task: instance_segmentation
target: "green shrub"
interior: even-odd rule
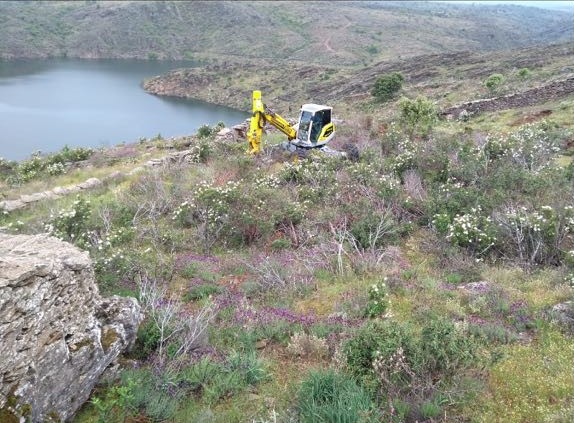
[[[402,87],[403,82],[404,78],[402,74],[398,72],[394,72],[389,74],[379,77],[375,83],[371,92],[377,101],[385,102],[393,98],[396,94]]]
[[[357,243],[359,248],[364,250],[380,248],[381,246],[392,244],[396,239],[398,225],[391,212],[387,211],[380,213],[369,211],[366,215],[353,222],[351,226],[350,232],[353,238]]]
[[[504,77],[502,74],[494,73],[496,74],[491,74],[484,82],[485,87],[490,91],[492,92],[496,92],[497,90],[501,85],[504,81]]]
[[[528,79],[531,75],[531,71],[527,68],[521,68],[517,73],[518,78],[522,80]]]
[[[467,334],[456,328],[454,324],[450,321],[445,319],[431,319],[422,329],[420,341],[422,354],[424,359],[424,366],[428,372],[435,373],[435,372],[452,373],[457,369],[464,368],[473,363],[476,358],[477,350],[477,345]]]
[[[211,127],[207,124],[203,124],[198,128],[197,133],[198,138],[203,139],[201,138],[206,138],[210,137],[213,133],[214,132]]]
[[[407,357],[412,358],[418,357],[419,346],[412,326],[408,324],[402,324],[392,321],[383,321],[375,320],[362,327],[353,338],[346,343],[344,347],[344,351],[347,365],[352,374],[360,378],[372,373],[372,364],[377,352],[385,359],[389,357],[401,347],[406,353]]]
[[[267,374],[265,371],[262,361],[257,358],[255,351],[241,352],[236,351],[231,354],[227,360],[226,367],[229,372],[235,372],[239,373],[243,382],[247,385],[255,385],[267,378]]]
[[[378,421],[374,407],[367,393],[350,378],[344,374],[336,373],[330,369],[325,371],[312,371],[302,383],[298,395],[298,403],[299,421],[303,423],[345,423]]]
[[[183,299],[186,302],[203,299],[215,294],[219,294],[222,290],[218,285],[208,283],[204,283],[199,285],[193,286],[189,291],[184,294]]]
[[[369,287],[368,294],[368,302],[366,307],[365,314],[367,317],[374,318],[384,315],[387,310],[389,303],[387,288],[385,282],[387,278],[384,279],[373,285]]]
[[[146,319],[138,328],[135,345],[131,352],[131,355],[142,360],[148,357],[158,348],[160,340],[160,333],[158,327],[151,319]]]
[[[430,402],[424,402],[420,407],[420,411],[421,415],[425,420],[425,421],[430,419],[431,420],[437,417],[441,414],[442,410],[442,407],[434,402],[432,401],[428,401]]]
[[[433,126],[438,120],[437,110],[435,105],[430,100],[423,96],[419,96],[415,100],[411,100],[405,97],[401,98],[399,104],[400,116],[400,120],[412,137],[412,135],[416,133],[424,136],[429,134]]]
[[[457,369],[468,367],[477,359],[478,344],[461,330],[456,328],[452,322],[442,319],[430,319],[422,325],[421,334],[417,333],[409,323],[400,323],[392,321],[374,321],[362,327],[354,337],[346,343],[343,349],[348,369],[357,377],[362,379],[373,374],[374,359],[378,361],[378,372],[382,371],[395,360],[399,350],[405,365],[420,378],[429,374],[446,376]],[[396,383],[406,383],[412,379],[412,375],[397,373]]]
[[[178,407],[182,392],[170,392],[168,387],[173,386],[172,374],[168,374],[162,375],[153,373],[146,369],[124,371],[121,376],[121,387],[130,386],[130,397],[122,408],[142,413],[155,421],[164,421],[170,419],[175,413]]]

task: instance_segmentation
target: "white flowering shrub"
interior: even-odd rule
[[[206,163],[212,150],[210,142],[207,140],[202,138],[202,139],[190,147],[191,153],[188,159],[193,163]]]
[[[268,174],[270,175],[257,175],[255,178],[254,182],[255,186],[260,187],[270,188],[274,189],[279,187],[281,183],[281,181],[279,177],[273,174]]]
[[[383,174],[376,163],[364,162],[355,162],[348,165],[346,169],[349,176],[348,189],[356,191],[359,189],[361,190],[365,188],[373,188],[380,198],[387,198],[396,196],[400,188],[400,180],[393,174]]]
[[[392,170],[398,175],[402,175],[402,173],[408,169],[415,167],[415,161],[417,150],[415,143],[408,139],[405,139],[398,143],[398,153],[393,159]]]
[[[518,257],[520,261],[530,264],[559,264],[563,256],[562,249],[563,244],[567,241],[571,244],[574,231],[574,207],[566,206],[560,209],[549,206],[543,206],[538,209],[534,209],[523,206],[507,206],[501,212],[496,214],[496,219],[509,251]]]
[[[20,162],[17,168],[17,173],[19,178],[22,182],[26,182],[31,180],[37,177],[41,174],[45,167],[45,163],[42,159],[40,151],[37,151],[32,154],[30,159]]]
[[[506,136],[502,135],[492,136],[488,137],[484,149],[484,153],[490,161],[505,158],[522,168],[531,172],[538,173],[547,166],[560,150],[557,140],[552,137],[547,129],[547,122],[524,125],[514,132]]]
[[[365,313],[366,317],[374,318],[383,316],[387,313],[390,303],[388,296],[388,292],[386,284],[387,278],[385,277],[380,281],[370,286],[368,292],[368,302],[366,306]]]
[[[240,194],[240,183],[235,181],[230,181],[221,186],[217,186],[206,181],[201,181],[192,192],[191,199],[182,202],[174,211],[171,218],[183,225],[197,225],[201,235],[204,249],[209,250],[219,238],[220,233],[228,222],[230,217],[231,206],[238,198]]]
[[[88,245],[89,237],[87,226],[91,211],[90,201],[78,196],[69,209],[59,210],[59,212],[50,214],[49,222],[45,225],[45,229],[52,235],[66,241],[71,242],[83,248]]]
[[[14,222],[10,222],[4,227],[8,230],[12,232],[19,233],[24,228],[25,224],[20,220],[18,220]],[[1,219],[0,221],[1,223]]]
[[[287,162],[279,172],[278,176],[281,181],[297,184],[301,199],[313,202],[317,202],[333,195],[337,192],[339,187],[337,182],[335,169],[338,159],[326,156],[312,156],[310,159],[299,161],[295,163]]]
[[[91,246],[90,254],[94,261],[94,267],[97,274],[101,275],[110,274],[121,275],[129,268],[128,255],[128,244],[134,237],[134,227],[119,227],[112,227],[106,232],[102,233],[95,231],[88,232]]]
[[[490,217],[483,216],[481,207],[477,206],[476,208],[472,208],[470,212],[462,215],[457,214],[448,226],[446,238],[454,244],[466,248],[476,255],[481,256],[488,252],[494,245],[496,240],[495,231]],[[435,217],[435,221],[442,217]]]
[[[449,177],[446,182],[438,184],[432,191],[432,199],[427,204],[427,209],[432,216],[432,226],[441,234],[446,234],[445,222],[451,223],[455,215],[465,214],[473,208],[481,198],[481,194],[476,187],[467,187],[460,181],[453,177]]]
[[[189,201],[184,201],[177,206],[174,210],[172,214],[172,220],[176,222],[181,226],[189,226],[191,223],[190,214],[192,207]]]
[[[11,179],[15,182],[27,182],[47,174],[52,176],[56,176],[66,172],[68,163],[82,161],[90,157],[94,151],[88,148],[70,148],[66,146],[60,151],[43,157],[40,151],[33,152],[30,159],[19,162],[14,168],[15,173]]]
[[[352,179],[353,182],[363,185],[367,186],[371,186],[378,176],[377,170],[372,163],[360,162],[356,162],[348,166],[347,170]]]
[[[58,162],[47,165],[46,170],[47,173],[52,176],[55,176],[66,173],[66,168],[63,163],[59,162]]]

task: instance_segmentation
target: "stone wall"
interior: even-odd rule
[[[12,235],[0,234],[0,422],[17,422],[22,418],[34,422],[63,421],[71,417],[88,398],[99,377],[121,352],[133,344],[142,315],[136,299],[119,297],[102,298],[99,294],[88,254],[67,243],[46,235]]]
[[[464,112],[473,115],[483,112],[525,107],[550,101],[574,94],[574,77],[559,81],[555,81],[544,86],[538,87],[522,92],[494,98],[477,100],[446,109],[441,114],[448,117],[458,118]]]

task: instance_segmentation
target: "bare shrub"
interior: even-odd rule
[[[427,197],[427,193],[424,187],[423,188],[422,180],[418,172],[412,169],[406,170],[403,176],[404,182],[404,188],[407,194],[413,199],[419,202],[423,202]]]
[[[297,263],[292,259],[284,257],[273,257],[265,256],[252,262],[242,261],[243,264],[255,275],[257,284],[264,290],[275,290],[296,289],[300,287],[310,285],[312,281],[312,277],[304,272],[297,272]]]
[[[182,303],[168,296],[167,287],[160,285],[156,280],[143,275],[138,278],[139,298],[147,317],[151,319],[159,333],[158,354],[160,367],[166,364],[168,345],[173,345],[177,349],[170,351],[171,362],[177,362],[178,358],[184,357],[198,348],[207,345],[207,329],[217,313],[212,303],[207,303],[194,314],[183,308]]]
[[[351,270],[356,273],[370,272],[378,270],[385,256],[384,244],[388,238],[396,234],[397,226],[391,209],[384,207],[379,211],[371,215],[368,222],[351,227],[345,217],[335,225],[330,223],[331,240],[324,249],[323,254],[330,262],[335,258],[334,272],[341,276],[346,274],[346,264],[348,264]]]
[[[287,348],[288,352],[292,355],[303,358],[314,358],[321,359],[328,356],[329,348],[326,340],[317,337],[313,335],[299,332],[296,332],[291,338]]]

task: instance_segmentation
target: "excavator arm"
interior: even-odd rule
[[[249,144],[249,153],[256,154],[260,152],[262,135],[265,124],[268,123],[274,126],[287,136],[289,141],[294,140],[297,136],[297,131],[282,117],[274,112],[263,104],[261,97],[261,91],[253,91],[253,95],[252,116],[250,120],[250,127],[247,136]]]

